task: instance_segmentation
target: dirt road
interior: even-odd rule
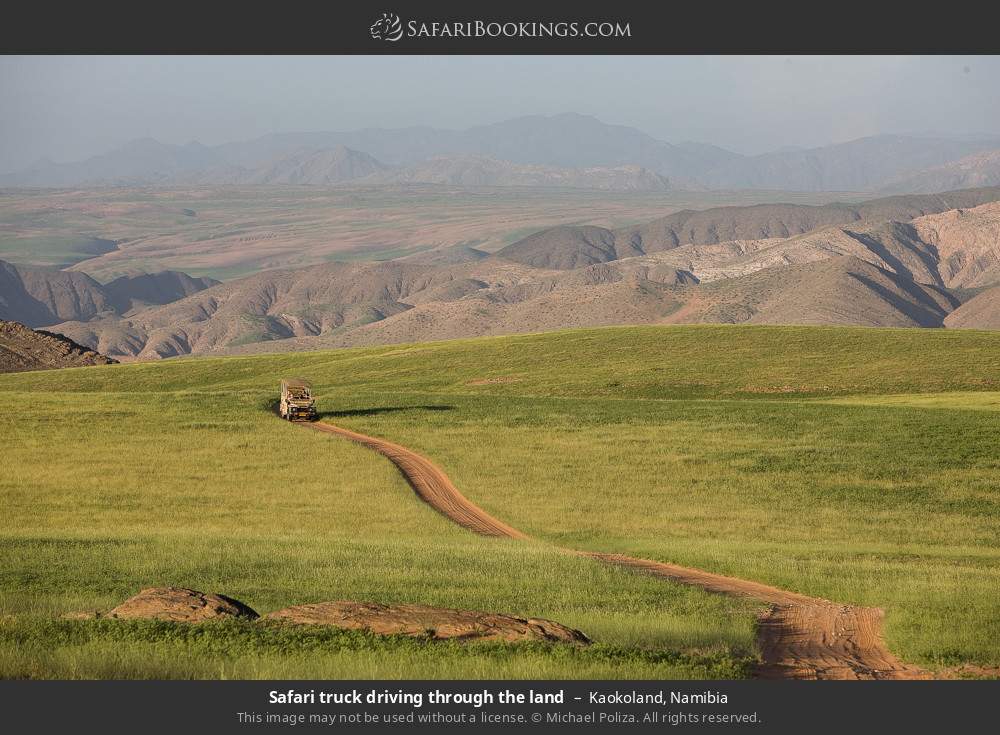
[[[758,641],[763,658],[754,675],[758,678],[828,679],[931,679],[931,673],[904,664],[891,654],[881,636],[883,612],[879,609],[848,606],[803,595],[752,581],[729,577],[682,566],[621,555],[571,550],[575,553],[609,564],[620,566],[721,594],[756,599],[770,606],[759,622]],[[526,535],[485,512],[463,496],[443,471],[426,458],[400,445],[321,422],[301,424],[318,431],[344,437],[377,451],[396,465],[419,497],[454,522],[481,535],[526,540]]]
[[[487,514],[462,495],[442,470],[427,459],[404,447],[329,424],[315,422],[304,425],[319,431],[345,437],[379,452],[396,465],[419,497],[431,506],[456,523],[481,535],[519,539],[527,538],[524,534]]]

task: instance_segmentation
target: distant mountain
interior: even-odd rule
[[[0,320],[0,373],[85,366],[116,363],[117,361],[100,354],[78,344],[63,335],[42,331],[36,331],[16,322]]]
[[[386,164],[404,166],[441,156],[483,156],[514,163],[573,168],[639,166],[673,179],[693,179],[710,168],[739,155],[714,146],[693,143],[671,145],[627,126],[605,124],[591,116],[567,113],[553,116],[527,116],[459,131],[419,127],[391,129],[368,129],[344,132],[285,133],[267,135],[254,140],[221,145],[215,150],[230,163],[247,167],[259,166],[266,161],[304,147],[325,148],[341,145],[366,152]]]
[[[339,132],[274,133],[255,139],[207,147],[194,142],[183,146],[163,144],[147,138],[81,162],[61,164],[43,161],[21,172],[0,176],[0,185],[54,187],[134,185],[249,184],[329,185],[353,181],[394,168],[400,181],[462,185],[503,185],[582,186],[620,190],[656,188],[656,180],[670,180],[675,188],[764,189],[795,191],[877,191],[891,186],[893,191],[929,191],[980,183],[996,183],[992,162],[956,164],[966,157],[1000,149],[1000,136],[965,137],[882,135],[810,149],[786,149],[748,157],[712,145],[690,142],[670,144],[628,126],[607,124],[591,116],[569,113],[551,116],[531,115],[461,130],[444,130],[427,127],[377,128]],[[980,177],[968,172],[969,165],[985,167]],[[959,173],[935,169],[957,164]]]
[[[182,146],[161,143],[149,137],[133,141],[118,149],[74,163],[56,163],[44,160],[19,173],[0,176],[0,185],[38,187],[72,187],[84,185],[107,186],[171,184],[181,177],[226,163],[214,150],[195,142]]]
[[[333,132],[285,133],[269,134],[253,140],[206,147],[194,143],[179,147],[145,139],[79,163],[55,164],[47,161],[21,172],[0,177],[0,186],[61,186],[192,183],[333,183],[349,180],[342,171],[333,177],[321,174],[332,162],[321,160],[345,149],[367,156],[383,165],[408,166],[438,157],[471,156],[512,163],[572,169],[638,167],[677,181],[692,181],[711,168],[741,156],[712,145],[690,143],[673,146],[627,126],[608,125],[590,116],[569,113],[555,116],[528,116],[459,131],[420,127]],[[320,161],[304,161],[312,153],[321,157]]]
[[[204,289],[219,282],[209,278],[195,278],[183,273],[168,271],[151,274],[138,274],[122,277],[103,285],[84,273],[32,266],[16,265],[0,260],[0,319],[20,322],[32,327],[47,326],[66,321],[86,321],[102,315],[122,315],[136,308],[168,303]]]
[[[340,145],[333,148],[316,150],[306,149],[281,157],[247,173],[240,183],[255,184],[328,185],[341,183],[367,177],[387,170],[389,168],[370,155]]]
[[[670,188],[669,180],[639,166],[572,168],[532,164],[520,164],[488,157],[470,155],[440,156],[403,167],[387,166],[368,154],[339,145],[331,149],[301,149],[286,155],[279,155],[257,168],[228,165],[195,172],[179,177],[179,183],[202,184],[265,185],[269,184],[323,186],[354,182],[366,185],[431,184],[454,186],[528,186],[600,189],[612,191],[664,191]]]
[[[887,191],[910,192],[923,193],[975,187],[994,186],[1000,185],[1000,148],[971,155],[949,163],[925,169],[890,182],[883,187]]]
[[[608,125],[591,116],[569,113],[553,116],[528,116],[467,130],[462,135],[469,151],[515,162],[572,167],[639,165],[667,177],[680,180],[696,179],[709,168],[739,155],[713,146],[700,146],[696,144],[674,145],[656,139],[636,129],[620,125]]]
[[[785,204],[769,204],[744,207],[722,207],[699,211],[685,210],[642,224],[614,230],[589,226],[562,226],[535,233],[498,251],[498,257],[521,263],[556,268],[572,268],[586,264],[669,250],[687,245],[708,245],[732,241],[748,241],[791,237],[834,225],[859,225],[888,221],[908,221],[916,217],[958,208],[973,207],[1000,199],[1000,187],[959,191],[933,195],[910,195],[877,199],[857,204],[838,203],[820,206]]]
[[[529,186],[579,188],[618,191],[665,191],[671,188],[670,181],[664,177],[640,166],[633,166],[572,168],[533,164],[519,164],[483,156],[439,156],[401,169],[392,169],[367,177],[363,183],[436,184],[455,186]]]
[[[939,166],[972,154],[1000,146],[1000,137],[959,140],[948,138],[917,137],[896,135],[880,135],[838,144],[803,150],[784,151],[731,159],[702,174],[698,179],[707,187],[722,189],[773,189],[795,191],[871,191],[884,188],[892,182],[930,167]],[[898,191],[910,193],[911,189],[900,187]],[[948,190],[947,186],[935,191]]]

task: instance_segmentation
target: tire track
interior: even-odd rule
[[[569,550],[581,556],[725,595],[755,599],[770,605],[759,621],[757,639],[762,659],[754,673],[755,678],[793,679],[932,679],[930,672],[904,664],[888,650],[881,633],[884,614],[881,609],[843,605],[759,583],[678,565],[615,554]],[[397,467],[420,498],[443,515],[459,525],[480,535],[521,540],[528,538],[525,534],[495,518],[464,497],[443,471],[426,458],[400,445],[323,422],[301,424],[317,431],[350,439],[383,455]]]
[[[480,535],[517,539],[527,539],[525,535],[516,529],[491,516],[463,496],[442,470],[422,456],[402,446],[325,423],[313,422],[304,425],[319,431],[344,437],[368,447],[388,458],[400,471],[418,496],[429,505],[454,522]]]

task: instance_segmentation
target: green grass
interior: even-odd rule
[[[466,678],[565,678],[599,678],[611,673],[630,672],[633,677],[658,678],[676,673],[704,678],[737,678],[745,676],[750,659],[735,660],[724,651],[698,654],[600,644],[583,647],[538,642],[517,644],[489,643],[430,642],[403,636],[377,636],[358,631],[347,631],[311,626],[289,626],[229,621],[194,626],[156,621],[91,621],[85,623],[36,619],[19,625],[0,621],[0,646],[6,652],[5,674],[19,678],[189,678],[332,678],[340,676],[376,679],[439,678],[444,670],[450,676]],[[156,657],[155,666],[150,666],[150,654]]]
[[[726,676],[741,672],[752,645],[751,607],[638,576],[580,559],[542,543],[524,544],[484,540],[457,528],[417,500],[393,467],[366,450],[282,423],[268,411],[269,394],[192,392],[34,393],[30,416],[4,415],[0,432],[9,469],[0,480],[0,498],[9,519],[0,541],[0,614],[10,615],[0,639],[0,671],[7,676],[210,676],[526,676],[665,677]],[[263,613],[292,604],[338,599],[413,602],[493,610],[552,618],[587,631],[610,653],[581,660],[515,647],[505,652],[475,646],[451,647],[429,642],[377,650],[329,650],[321,657],[273,646],[257,649],[254,627],[237,627],[216,644],[231,653],[208,661],[184,649],[186,632],[156,643],[130,639],[116,643],[108,629],[85,622],[59,623],[85,631],[66,638],[51,635],[47,621],[65,611],[109,608],[142,587],[168,583],[233,595]],[[39,463],[58,447],[58,461]],[[111,664],[101,651],[115,649]]]
[[[0,259],[33,265],[65,267],[94,257],[98,254],[114,249],[113,245],[93,236],[83,234],[75,236],[47,236],[43,234],[13,238],[0,235]]]
[[[905,659],[928,666],[1000,662],[1000,464],[995,448],[1000,429],[1000,334],[986,332],[705,326],[619,328],[320,353],[201,359],[0,376],[6,405],[31,407],[0,416],[5,465],[0,492],[7,519],[0,545],[0,676],[165,677],[428,676],[705,678],[744,676],[752,654],[754,606],[576,558],[558,547],[616,551],[706,568],[840,601],[885,607],[889,645]],[[144,585],[177,584],[233,595],[264,613],[291,604],[336,599],[418,602],[548,617],[584,630],[599,643],[587,651],[551,646],[465,646],[235,623],[195,630],[184,626],[53,621],[61,611],[109,608]],[[328,420],[409,445],[437,461],[472,500],[537,539],[527,543],[481,539],[454,526],[418,501],[389,463],[361,447],[282,423],[267,412],[280,377],[292,374],[313,379]]]

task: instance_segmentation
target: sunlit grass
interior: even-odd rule
[[[484,649],[417,647],[373,652],[335,646],[321,656],[269,649],[256,658],[239,652],[257,638],[241,638],[217,661],[207,663],[182,635],[165,647],[139,639],[120,649],[123,676],[384,676],[396,659],[404,676],[726,676],[739,674],[753,645],[753,606],[573,557],[559,547],[624,552],[753,579],[837,601],[885,607],[889,644],[906,659],[932,666],[968,661],[1000,664],[1000,412],[1000,335],[985,332],[712,326],[583,330],[554,334],[249,358],[202,359],[0,376],[0,392],[8,406],[31,406],[0,416],[4,462],[0,493],[7,520],[0,565],[0,609],[31,642],[15,656],[9,636],[0,640],[7,675],[106,675],[112,638],[104,631],[80,644],[46,643],[45,620],[67,610],[108,608],[144,585],[177,584],[233,595],[263,612],[291,604],[333,599],[428,603],[550,617],[639,658],[582,662],[549,652],[514,654],[502,661]],[[312,378],[327,420],[412,446],[441,465],[469,498],[536,539],[530,544],[482,539],[456,527],[420,502],[388,462],[356,445],[280,422],[268,411],[280,376]],[[669,666],[641,658],[650,650],[671,655]]]

